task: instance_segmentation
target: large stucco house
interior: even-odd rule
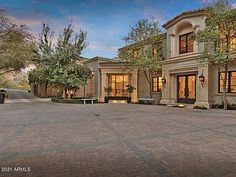
[[[161,70],[153,74],[152,79],[152,90],[155,103],[168,104],[186,103],[209,108],[214,104],[222,104],[222,83],[217,68],[214,66],[206,64],[200,64],[198,58],[199,54],[205,50],[204,44],[199,44],[190,37],[194,32],[205,28],[206,15],[204,10],[197,10],[182,13],[164,24],[163,26],[166,30],[161,39],[166,42],[161,41],[162,44],[165,48],[165,56],[163,60]],[[80,88],[77,96],[85,96],[89,94],[96,98],[102,103],[106,94],[108,94],[103,89],[111,85],[112,89],[111,96],[127,97],[126,86],[129,83],[137,89],[131,95],[133,102],[137,102],[138,98],[144,98],[149,96],[149,86],[145,78],[144,73],[138,70],[134,70],[128,73],[125,69],[125,65],[117,59],[111,59],[100,57],[97,57],[83,61],[87,63],[94,73],[93,76],[85,87]],[[227,90],[227,99],[230,104],[236,104],[236,51],[233,57],[235,59],[230,63],[229,70],[229,74]],[[236,39],[232,40],[232,45],[236,50]],[[158,41],[152,40],[153,46],[157,43],[161,43]],[[202,75],[204,78],[204,82],[199,82]],[[141,42],[145,44],[145,40]]]

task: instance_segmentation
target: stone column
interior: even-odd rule
[[[163,69],[162,72],[162,77],[166,79],[166,83],[167,84],[163,85],[162,90],[162,98],[160,102],[162,104],[169,104],[171,103],[170,98],[171,90],[172,86],[171,88],[171,82],[170,75],[168,70]]]
[[[107,74],[102,72],[101,73],[101,77],[100,92],[99,101],[102,102],[104,102],[104,98],[106,95],[105,91],[104,90],[104,86],[106,88],[108,84],[107,81]]]
[[[211,97],[211,93],[210,87],[211,89],[211,83],[210,81],[212,80],[211,75],[211,70],[209,65],[208,67],[208,64],[203,65],[205,66],[199,66],[198,69],[198,73],[196,77],[196,101],[194,105],[197,106],[203,107],[210,108],[212,104]],[[205,82],[202,84],[200,83],[199,78],[200,75],[203,75],[205,78]]]
[[[135,86],[135,89],[133,93],[131,94],[132,102],[137,102],[137,94],[138,84],[136,83],[138,83],[137,79],[138,81],[138,77],[137,74],[138,76],[138,71],[133,71],[131,77],[131,84],[134,88]]]
[[[174,74],[169,74],[169,103],[171,104],[175,104],[177,101],[177,84],[176,75]]]

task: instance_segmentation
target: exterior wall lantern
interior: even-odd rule
[[[202,87],[203,87],[203,86],[205,82],[205,77],[202,73],[199,77],[199,80]]]
[[[165,86],[166,84],[166,78],[164,77],[162,77],[161,82],[162,80],[162,85]]]

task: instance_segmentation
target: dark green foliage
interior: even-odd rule
[[[75,90],[82,86],[86,85],[87,79],[91,74],[91,70],[81,61],[81,55],[83,51],[87,46],[86,39],[87,33],[82,31],[78,34],[74,32],[72,24],[70,24],[66,27],[65,27],[58,40],[55,46],[52,45],[52,43],[54,32],[50,30],[50,26],[43,24],[43,28],[40,36],[38,48],[38,57],[34,61],[37,67],[29,73],[29,78],[30,82],[42,82],[52,84],[57,86],[65,91],[65,96],[68,89]]]
[[[160,33],[160,31],[156,22],[150,21],[147,19],[142,19],[137,22],[132,28],[131,26],[131,31],[122,39],[126,42],[127,46],[129,44],[133,44],[119,50],[119,58],[121,58],[121,61],[125,62],[127,71],[130,72],[136,69],[141,71],[144,72],[147,82],[148,80],[149,86],[149,94],[152,98],[151,81],[152,73],[157,71],[161,69],[160,65],[163,59],[163,37]],[[154,48],[156,49],[156,53],[154,53]]]
[[[108,88],[104,88],[104,91],[108,93],[108,97],[112,91],[112,87],[110,86],[106,87]]]
[[[135,89],[136,91],[136,88],[129,84],[125,86],[128,88],[126,90],[129,94],[130,96],[134,91]]]
[[[126,36],[122,39],[128,44],[133,44],[152,37],[159,35],[160,31],[158,27],[158,23],[152,19],[151,20],[145,19],[141,19],[137,21],[137,22],[134,26],[130,26],[130,31],[127,36]]]
[[[60,103],[77,104],[81,104],[81,102],[82,104],[81,99],[69,99],[55,98],[55,97],[50,99],[52,100],[50,101]]]
[[[17,25],[12,23],[6,18],[4,14],[5,12],[4,10],[0,10],[0,42],[1,40],[0,47],[0,74],[9,73],[7,72],[15,71],[19,71],[23,68],[24,68],[29,64],[31,59],[35,57],[36,45],[33,37],[30,33],[27,26],[23,25]]]

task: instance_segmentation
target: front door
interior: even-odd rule
[[[188,103],[193,104],[195,102],[196,98],[196,75],[184,75],[182,76],[178,76],[178,84],[177,82],[178,87],[177,92],[178,92],[177,97],[177,101],[180,103]]]
[[[125,74],[112,74],[111,76],[110,74],[108,78],[109,82],[109,86],[113,87],[112,88],[111,96],[117,96],[122,97],[127,96],[126,87],[129,83],[129,75]]]

